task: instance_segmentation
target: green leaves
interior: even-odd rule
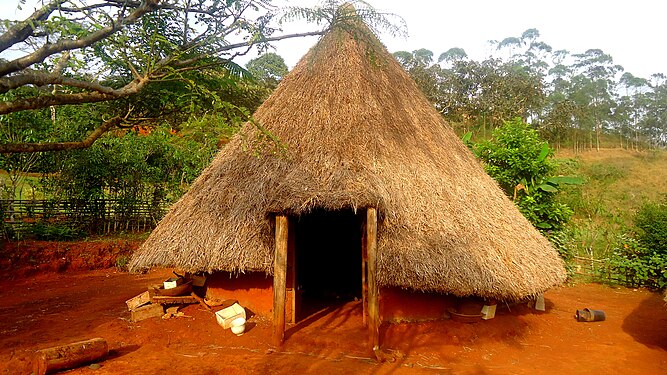
[[[558,189],[554,186],[547,183],[545,184],[540,184],[537,188],[541,190],[546,192],[550,192],[554,193],[558,192]]]
[[[635,287],[646,287],[660,290],[667,287],[667,253],[658,251],[649,247],[641,240],[636,239],[632,234],[626,234],[619,237],[614,246],[612,254],[608,261],[612,278],[628,286]]]
[[[568,206],[557,201],[556,196],[561,185],[583,183],[582,178],[565,176],[551,176],[555,169],[555,165],[551,162],[550,157],[553,153],[548,144],[540,139],[536,131],[520,119],[515,119],[494,130],[492,138],[478,143],[472,146],[474,153],[484,161],[486,172],[496,180],[508,196],[514,200],[520,210],[533,225],[539,229],[545,231],[561,229],[572,214],[572,210]],[[464,138],[469,142],[470,138],[469,132]]]
[[[641,206],[634,219],[634,223],[638,230],[637,237],[642,244],[653,251],[667,256],[667,195],[664,202],[658,203],[647,203]]]
[[[252,76],[255,79],[271,88],[275,88],[280,80],[288,73],[288,68],[283,58],[275,53],[266,53],[259,57],[251,60],[246,65],[248,71]]]
[[[470,148],[471,147],[473,146],[472,141],[471,143],[472,135],[473,135],[472,131],[468,131],[470,132],[465,133],[462,138],[463,143]]]
[[[584,179],[580,177],[572,176],[554,176],[546,179],[544,183],[539,184],[537,188],[543,191],[552,193],[556,193],[559,191],[558,186],[561,185],[580,185],[584,183]]]
[[[188,141],[186,137],[175,134],[168,129],[162,128],[151,130],[140,127],[120,137],[105,137],[94,144],[90,149],[72,152],[61,155],[58,173],[46,177],[54,195],[85,200],[113,197],[128,201],[151,200],[156,191],[166,189],[171,192],[179,192],[182,188],[181,183],[190,183],[210,160],[216,150],[215,141],[205,147],[199,143]]]
[[[375,34],[379,34],[380,31],[384,31],[393,36],[403,36],[407,35],[407,28],[404,20],[400,17],[394,14],[384,13],[376,11],[371,5],[364,1],[360,0],[353,0],[344,2],[336,0],[324,0],[320,5],[308,8],[306,7],[287,7],[280,19],[281,23],[297,20],[302,20],[320,25],[325,25],[325,29],[330,29],[335,25],[348,30],[352,30],[356,28],[355,26],[360,20],[370,27]]]
[[[550,149],[548,144],[546,143],[545,142],[542,146],[542,148],[536,160],[538,162],[543,162],[547,157],[550,153]]]
[[[547,179],[547,182],[554,185],[561,185],[565,184],[570,185],[582,185],[585,181],[582,177],[574,176],[554,176]]]

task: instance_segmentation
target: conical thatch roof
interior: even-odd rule
[[[474,295],[505,299],[516,299],[539,293],[564,281],[565,273],[562,261],[546,239],[530,225],[430,104],[413,81],[374,36],[364,43],[364,32],[353,34],[341,29],[335,29],[325,35],[282,82],[272,95],[254,114],[254,118],[286,146],[286,152],[272,153],[257,146],[262,135],[255,125],[247,124],[227,145],[159,224],[132,260],[131,269],[168,265],[191,271],[273,271],[274,235],[273,213],[284,213],[295,216],[305,214],[312,210],[377,207],[380,218],[378,233],[378,281],[380,285],[449,293],[461,296]]]

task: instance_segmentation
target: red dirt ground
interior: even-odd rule
[[[73,374],[158,374],[165,373],[210,374],[316,373],[371,374],[401,373],[478,374],[667,374],[667,307],[659,294],[646,291],[587,284],[557,288],[546,293],[547,311],[541,314],[523,305],[499,306],[495,319],[473,324],[458,323],[450,320],[422,323],[383,324],[380,334],[384,349],[397,357],[394,362],[377,363],[367,349],[366,331],[361,326],[360,303],[352,302],[317,313],[297,325],[287,327],[285,344],[279,349],[271,345],[272,328],[270,320],[256,316],[249,318],[246,333],[239,337],[217,325],[214,315],[198,305],[184,307],[186,317],[167,319],[154,318],[131,324],[125,301],[170,276],[172,270],[156,270],[144,275],[133,275],[110,269],[88,271],[43,272],[12,280],[5,274],[0,283],[0,373],[19,374],[31,372],[30,360],[34,350],[96,337],[106,338],[111,350],[109,358],[96,370],[84,367],[67,372]],[[573,318],[575,311],[585,307],[606,311],[607,321],[582,324]]]
[[[76,270],[82,270],[101,269],[126,264],[132,254],[141,244],[141,240],[112,239],[101,237],[99,238],[91,238],[85,241],[62,242],[42,241],[23,241],[0,243],[0,275],[4,278],[11,278],[22,277],[50,271],[60,272]]]

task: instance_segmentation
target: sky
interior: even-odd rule
[[[382,34],[380,38],[390,52],[426,48],[434,52],[435,57],[452,47],[463,48],[471,59],[480,60],[488,57],[490,50],[487,40],[501,40],[507,37],[519,37],[526,29],[535,28],[540,32],[540,39],[557,50],[564,49],[572,53],[582,53],[589,49],[600,49],[613,57],[615,63],[620,65],[635,76],[646,78],[655,73],[667,73],[667,50],[662,43],[667,34],[667,23],[663,20],[667,12],[667,2],[656,0],[638,0],[618,2],[591,0],[561,0],[557,1],[523,0],[461,0],[455,1],[439,0],[366,0],[379,11],[394,13],[402,17],[407,24],[409,37],[405,38]],[[292,67],[317,41],[316,36],[276,42],[276,52],[284,58],[288,66]],[[18,18],[23,14],[15,12],[18,0],[0,0],[0,18]],[[299,32],[315,30],[317,26],[299,22],[283,26],[284,32]],[[275,0],[275,4],[299,6],[310,6],[320,3],[316,0]],[[252,56],[238,61],[243,64]],[[27,8],[36,1],[28,0]]]
[[[391,52],[402,50],[412,51],[421,48],[426,48],[434,52],[435,58],[453,46],[463,48],[472,59],[479,60],[488,57],[490,50],[488,40],[501,40],[507,37],[519,37],[526,29],[535,28],[540,32],[541,40],[552,46],[554,50],[565,49],[572,53],[582,53],[589,49],[600,49],[613,57],[615,63],[619,64],[634,75],[646,78],[655,73],[667,73],[667,50],[662,43],[667,34],[667,22],[663,19],[667,13],[667,1],[641,0],[615,2],[591,0],[561,0],[557,1],[523,0],[461,0],[455,1],[439,0],[367,0],[375,9],[397,14],[407,22],[409,37],[404,38],[381,35],[381,40]],[[314,37],[297,41],[286,41],[277,43],[277,53],[281,55],[289,66],[293,66],[304,53],[317,41]],[[289,1],[289,5],[311,5],[319,2],[306,0]]]

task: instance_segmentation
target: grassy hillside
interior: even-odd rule
[[[557,158],[561,164],[560,173],[566,175],[577,175],[585,178],[586,182],[583,186],[573,187],[563,192],[562,199],[574,209],[575,214],[570,225],[574,248],[578,256],[597,259],[606,259],[620,235],[632,229],[632,220],[638,208],[648,201],[656,202],[667,198],[667,151],[635,151],[620,149],[603,149],[599,151],[592,150],[575,154],[570,150],[562,150],[557,153]]]

